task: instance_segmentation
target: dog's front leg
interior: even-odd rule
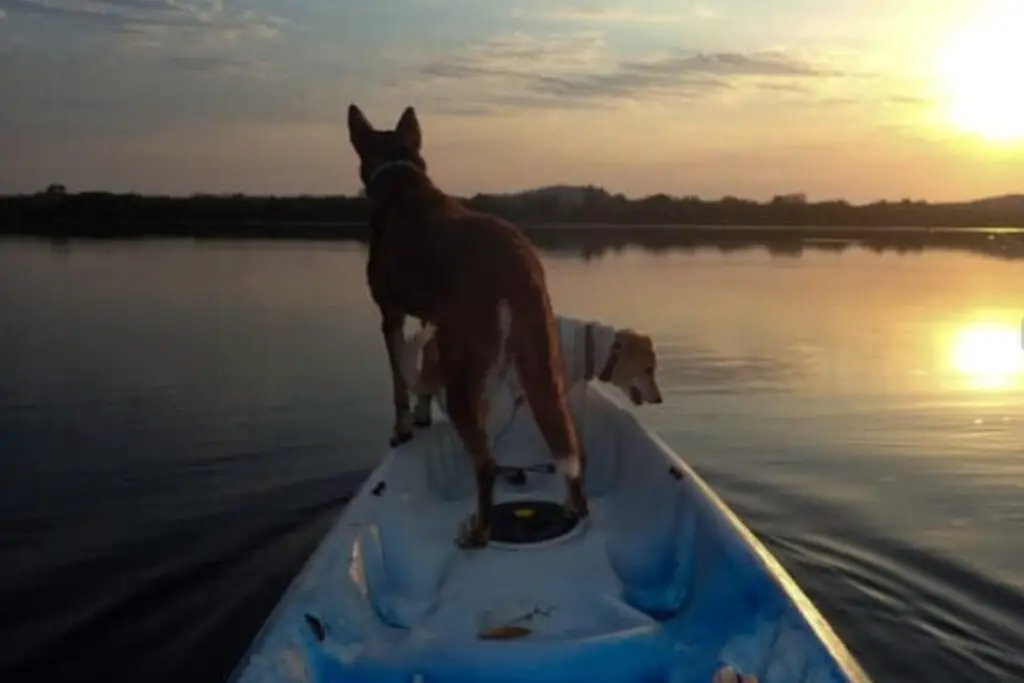
[[[462,549],[482,548],[488,544],[490,537],[495,482],[498,474],[498,467],[490,452],[485,428],[487,412],[486,400],[482,392],[482,382],[477,380],[467,367],[468,376],[446,383],[446,393],[451,421],[471,458],[474,471],[477,497],[476,508],[471,517],[459,526],[455,543]]]
[[[435,337],[428,340],[423,346],[423,361],[421,367],[421,373],[429,369],[429,374],[420,374],[421,384],[433,389],[437,387],[439,379],[437,375],[437,341]],[[429,427],[433,419],[430,408],[433,401],[433,392],[429,390],[424,391],[422,385],[416,393],[416,404],[413,408],[413,423],[418,427]],[[427,328],[427,321],[420,321],[420,328]]]
[[[382,332],[385,339],[393,386],[394,424],[390,444],[392,448],[410,440],[413,436],[412,417],[409,404],[409,391],[400,368],[401,355],[404,344],[404,330],[405,314],[400,310],[389,308],[382,308]]]

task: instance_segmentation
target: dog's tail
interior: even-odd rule
[[[556,320],[549,296],[544,288],[532,283],[523,289],[512,305],[514,313],[509,336],[510,348],[521,386],[539,429],[552,452],[559,469],[566,478],[578,486],[581,475],[581,463],[579,442],[567,399],[562,358]]]
[[[432,324],[427,323],[414,334],[405,340],[399,359],[400,371],[408,388],[415,392],[422,390],[420,372],[422,354],[425,346],[435,333],[436,329]]]

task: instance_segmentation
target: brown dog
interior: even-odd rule
[[[487,403],[483,386],[499,355],[506,355],[515,366],[528,404],[567,482],[567,512],[583,517],[589,512],[582,485],[579,446],[565,396],[562,362],[544,270],[535,248],[520,230],[500,218],[467,209],[433,185],[421,154],[421,131],[414,109],[408,106],[393,130],[375,130],[357,106],[348,109],[349,138],[360,160],[360,173],[371,208],[371,240],[367,274],[372,296],[380,310],[392,377],[395,417],[392,444],[402,443],[413,436],[408,390],[400,368],[405,316],[412,315],[436,326],[438,358],[450,420],[472,457],[477,489],[476,513],[460,528],[457,541],[461,547],[481,547],[489,542],[491,511],[497,467],[489,451],[486,429]],[[512,316],[507,338],[502,345],[498,304],[506,305]]]

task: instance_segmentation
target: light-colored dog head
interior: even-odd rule
[[[650,337],[628,329],[616,330],[615,338],[608,361],[599,379],[614,385],[626,394],[634,405],[659,404],[664,401],[656,380],[657,358],[653,343]]]

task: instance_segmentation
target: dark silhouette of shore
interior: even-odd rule
[[[595,188],[551,188],[512,195],[478,195],[464,200],[468,206],[500,215],[517,222],[542,249],[577,253],[587,258],[634,245],[654,252],[715,246],[727,250],[764,246],[779,255],[796,255],[806,248],[840,250],[852,244],[883,250],[915,251],[927,248],[959,248],[1010,258],[1024,257],[1024,231],[1011,228],[1024,228],[1024,197],[1004,197],[957,204],[933,204],[907,201],[852,205],[841,201],[813,203],[796,194],[761,203],[731,198],[714,201],[659,195],[633,200]],[[368,241],[367,204],[363,197],[333,196],[262,197],[245,195],[172,197],[91,192],[71,193],[56,185],[32,195],[0,196],[0,234],[39,237],[59,241],[74,239],[130,239],[147,238],[341,240]]]
[[[729,229],[674,227],[652,228],[621,226],[596,226],[579,229],[525,229],[532,241],[544,252],[569,255],[588,260],[598,259],[608,253],[619,253],[631,249],[638,249],[655,254],[709,250],[727,253],[761,249],[779,258],[797,258],[808,252],[842,252],[852,248],[863,248],[880,253],[887,252],[909,254],[938,249],[966,251],[1006,259],[1024,259],[1024,233],[977,230],[935,230],[907,229],[877,230],[872,234],[862,234],[868,231],[845,230],[835,236],[829,231],[816,231],[812,234],[799,228]]]

